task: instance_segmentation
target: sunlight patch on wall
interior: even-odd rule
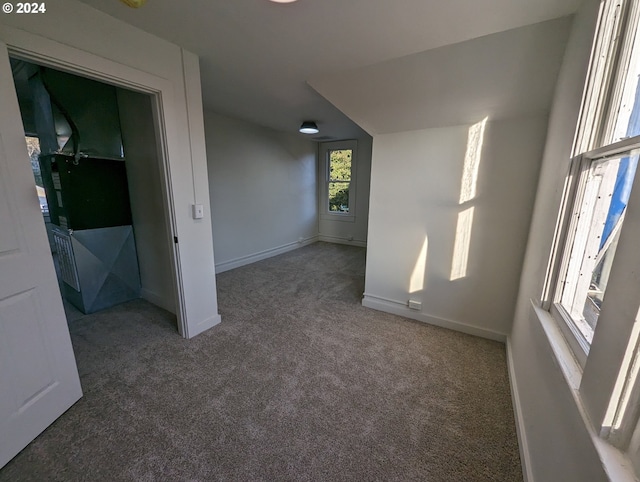
[[[417,259],[411,276],[410,283],[410,293],[412,294],[420,291],[424,289],[424,281],[426,270],[426,265],[428,246],[428,237],[425,235],[424,243]]]
[[[488,117],[485,117],[482,121],[469,127],[467,148],[466,150],[462,177],[459,203],[462,204],[473,199],[476,194],[477,180],[482,151],[485,128]]]
[[[467,269],[474,212],[473,206],[458,214],[456,233],[450,279],[453,281],[467,276]]]

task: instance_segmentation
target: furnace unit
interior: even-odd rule
[[[41,169],[53,230],[53,235],[57,253],[64,298],[86,314],[140,297],[140,279],[132,223],[125,164],[124,160],[59,154],[40,156]]]

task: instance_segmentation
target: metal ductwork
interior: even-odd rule
[[[40,165],[51,220],[63,297],[84,313],[91,313],[140,296],[140,278],[134,236],[118,108],[116,88],[88,79],[19,61],[12,61],[13,70],[28,76],[29,99],[22,95],[21,106],[30,102],[31,125],[36,131],[41,146]]]

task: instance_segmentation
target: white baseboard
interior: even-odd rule
[[[367,248],[367,245],[366,241],[350,240],[347,238],[333,236],[323,235],[319,235],[318,240],[320,241],[332,243],[349,245],[361,247]]]
[[[176,310],[175,303],[173,298],[163,297],[152,291],[142,288],[141,290],[140,297],[153,304],[168,311],[173,314],[176,314]]]
[[[432,316],[426,314],[419,311],[413,310],[408,308],[407,304],[400,301],[388,299],[365,293],[362,303],[363,306],[381,311],[398,315],[433,325],[438,326],[484,338],[502,342],[505,342],[507,338],[506,334],[487,329],[474,326],[464,323]]]
[[[516,430],[520,454],[520,458],[524,482],[534,482],[531,463],[531,459],[526,434],[526,426],[522,417],[522,411],[516,376],[513,361],[513,357],[510,337],[507,337],[506,346],[506,353],[508,372],[511,390],[512,401],[516,426]]]
[[[297,241],[255,253],[219,263],[215,265],[215,269],[216,273],[220,273],[246,265],[259,261],[291,251],[318,241],[318,236],[314,236],[309,238],[305,238],[301,241]]]
[[[190,339],[217,325],[222,322],[221,315],[217,314],[198,323],[195,327],[190,328],[187,338]]]

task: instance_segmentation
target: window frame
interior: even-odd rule
[[[319,191],[319,213],[321,219],[342,221],[349,222],[355,222],[356,217],[357,181],[357,140],[342,140],[340,141],[324,142],[319,145],[319,175],[322,180],[322,187]],[[332,181],[330,175],[330,152],[337,150],[352,150],[351,165],[351,177],[350,181],[337,181],[339,182],[349,182],[349,212],[330,211],[329,206],[329,186]]]
[[[640,29],[640,2],[636,1],[626,1],[625,8],[622,13],[623,17],[619,23],[619,27],[618,36],[621,37],[620,41],[614,43],[613,47],[617,49],[616,56],[614,61],[608,87],[606,108],[601,119],[601,128],[599,134],[599,146],[604,146],[604,139],[613,139],[608,145],[612,146],[618,142],[613,138],[617,124],[617,113],[621,108],[627,80],[626,75],[636,41],[637,32],[633,36],[631,27],[635,25]],[[616,112],[612,112],[612,106],[616,106]]]
[[[586,180],[594,163],[607,159],[637,156],[640,151],[640,135],[615,141],[618,118],[623,108],[622,101],[629,78],[630,61],[634,46],[640,45],[640,0],[602,0],[588,69],[580,112],[555,226],[545,280],[538,305],[553,319],[576,363],[575,397],[585,411],[585,418],[605,445],[629,457],[636,472],[640,473],[640,316],[640,280],[632,274],[640,269],[640,257],[635,248],[640,240],[640,168],[636,172],[625,214],[625,222],[619,231],[620,238],[611,270],[606,299],[594,331],[592,342],[588,343],[565,308],[559,303],[573,245],[579,212],[583,205]],[[616,7],[620,9],[612,22],[606,18]],[[557,359],[561,366],[572,364],[560,355]]]
[[[627,30],[630,23],[637,20],[640,10],[638,3],[631,0],[602,0],[585,85],[571,156],[573,158],[580,154],[603,147],[606,138],[612,135],[615,124],[612,107],[621,97],[624,82],[617,82],[624,73],[625,59],[629,58],[633,41]],[[619,6],[620,10],[613,20],[606,18]]]
[[[576,209],[581,207],[587,178],[593,162],[631,150],[635,142],[632,138],[606,144],[606,140],[613,136],[616,124],[617,114],[625,85],[627,67],[635,40],[635,35],[629,27],[640,23],[640,0],[602,0],[597,22],[578,121],[560,207],[545,281],[541,297],[542,308],[549,312],[557,322],[581,367],[585,366],[591,344],[577,327],[574,319],[559,302],[562,290],[560,286],[567,271],[578,217]]]
[[[549,311],[558,324],[580,366],[584,369],[592,345],[578,328],[576,321],[561,303],[563,285],[568,275],[570,261],[580,216],[579,211],[582,205],[586,188],[586,183],[591,167],[598,162],[613,158],[638,155],[640,148],[640,135],[578,155],[571,161],[560,216],[560,229],[556,237],[555,245],[553,273],[549,277],[547,303],[542,307]],[[635,175],[640,177],[640,172]],[[634,185],[639,182],[635,180]]]

